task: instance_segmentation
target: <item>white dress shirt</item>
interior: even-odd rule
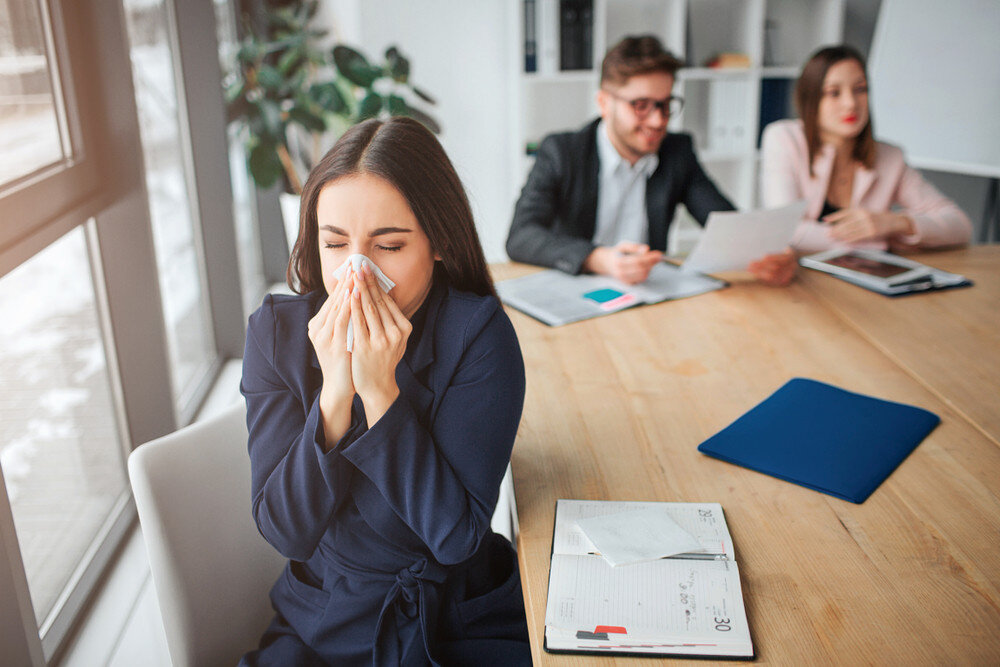
[[[606,123],[602,120],[596,128],[599,169],[598,203],[595,232],[592,241],[599,246],[612,246],[622,241],[629,241],[644,244],[648,242],[648,218],[645,204],[646,182],[658,166],[658,156],[654,154],[643,155],[633,166],[620,155],[608,136]]]

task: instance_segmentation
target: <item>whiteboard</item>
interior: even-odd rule
[[[1000,178],[1000,0],[882,0],[871,50],[869,69],[871,90],[870,103],[876,138],[899,145],[906,153],[908,163],[917,167]]]

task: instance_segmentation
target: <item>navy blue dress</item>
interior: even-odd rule
[[[247,401],[252,483],[252,512],[261,534],[290,561],[270,593],[276,616],[257,649],[240,662],[249,665],[358,664],[531,664],[517,559],[509,542],[491,531],[490,522],[521,415],[525,389],[523,360],[514,330],[496,299],[461,292],[436,283],[412,320],[413,330],[395,375],[401,394],[375,426],[367,429],[361,399],[355,395],[350,429],[331,451],[326,452],[318,400],[323,376],[306,328],[327,295],[318,291],[302,296],[269,295],[249,320],[241,390]]]

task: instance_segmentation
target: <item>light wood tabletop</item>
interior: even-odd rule
[[[508,309],[521,343],[527,374],[525,409],[512,461],[519,526],[518,549],[535,664],[634,664],[635,659],[552,655],[542,650],[549,559],[556,498],[721,502],[733,537],[754,646],[759,662],[781,664],[888,664],[999,663],[1000,653],[1000,447],[977,423],[964,397],[989,393],[988,376],[962,394],[948,385],[958,377],[921,381],[893,350],[891,333],[861,331],[850,315],[851,295],[836,303],[817,294],[826,285],[804,275],[788,288],[768,288],[737,276],[728,289],[555,328]],[[929,409],[943,421],[864,504],[856,505],[701,455],[695,447],[794,377],[809,377],[850,390]],[[521,265],[499,265],[493,268],[497,280],[535,270]],[[934,295],[893,300],[870,294],[895,309]],[[996,367],[998,347],[978,352]],[[986,268],[982,282],[1000,271]],[[961,298],[963,290],[940,296]]]
[[[916,255],[914,259],[941,269],[965,275],[974,282],[974,287],[894,298],[889,298],[863,290],[833,277],[814,271],[802,271],[801,279],[816,296],[824,301],[863,335],[944,401],[963,414],[996,442],[1000,443],[1000,295],[1000,244]]]

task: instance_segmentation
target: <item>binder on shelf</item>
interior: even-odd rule
[[[537,15],[536,0],[524,0],[524,71],[527,73],[537,72],[537,48],[536,19]]]
[[[769,124],[775,121],[792,117],[792,93],[795,81],[791,78],[768,77],[761,80],[760,110],[760,120],[755,144],[759,147],[764,128]]]
[[[709,456],[859,504],[865,501],[939,423],[941,418],[927,410],[851,392],[814,380],[796,378],[789,381],[767,398],[724,429],[698,446],[698,450]]]
[[[559,6],[560,24],[560,70],[564,71],[575,70],[588,70],[592,67],[593,35],[593,0],[560,0]]]

